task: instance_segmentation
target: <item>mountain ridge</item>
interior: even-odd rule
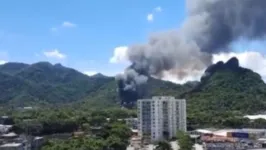
[[[105,101],[108,103],[119,104],[119,98],[117,94],[116,87],[115,77],[109,77],[99,73],[92,76],[88,76],[74,69],[62,66],[61,64],[52,64],[48,62],[38,62],[30,65],[22,63],[14,63],[13,62],[0,65],[0,76],[2,73],[3,78],[0,78],[0,88],[3,92],[0,91],[0,103],[8,104],[12,101],[12,105],[26,105],[28,104],[23,102],[34,102],[38,101],[47,103],[56,104],[73,102],[85,100],[90,101],[97,101],[95,102]],[[165,94],[169,93],[170,94],[175,93],[174,89],[182,89],[183,87],[166,81],[162,81],[157,79],[151,79],[149,84],[157,84],[161,86],[152,86],[152,94]],[[160,88],[168,89],[166,90],[160,91],[159,87]],[[106,93],[108,95],[104,95],[100,92]],[[106,101],[107,98],[110,101]],[[171,87],[170,89],[167,87]]]
[[[52,101],[49,99],[58,99],[52,102],[56,103],[61,101],[64,102],[72,101],[76,99],[80,99],[86,96],[86,93],[100,86],[105,82],[105,78],[103,81],[99,81],[99,79],[92,79],[88,76],[81,73],[73,69],[62,66],[57,64],[53,65],[48,62],[40,62],[29,65],[27,64],[15,63],[7,63],[3,65],[0,65],[0,72],[4,78],[0,78],[0,83],[1,83],[2,79],[7,79],[11,84],[0,84],[0,85],[0,89],[5,89],[10,92],[8,95],[12,95],[13,92],[18,94],[15,96],[10,96],[2,97],[0,101],[8,101],[13,99],[17,99],[17,97],[21,97],[21,95],[25,95],[25,97],[22,101],[25,99],[35,101],[36,99],[44,101]],[[15,79],[18,85],[12,83]],[[12,87],[22,87],[17,90]],[[6,95],[5,93],[0,93],[0,95]]]
[[[85,106],[93,107],[97,105],[104,107],[111,106],[119,106],[120,100],[117,91],[117,84],[114,77],[109,77],[99,73],[92,76],[88,76],[74,69],[65,67],[60,64],[53,65],[47,62],[40,62],[29,65],[21,63],[8,63],[0,66],[0,104],[16,106],[21,106],[34,105],[38,103],[56,105],[80,102],[89,104]],[[187,99],[188,107],[188,113],[200,111],[211,112],[215,111],[219,112],[235,110],[245,113],[254,113],[266,109],[266,85],[260,76],[252,70],[240,67],[237,58],[232,58],[226,62],[219,62],[208,67],[200,81],[194,81],[183,84],[176,84],[169,81],[164,81],[153,78],[148,79],[148,96],[159,95],[170,95],[179,98],[183,98]]]
[[[203,110],[220,111],[224,111],[235,110],[240,111],[244,113],[253,113],[256,109],[256,111],[260,111],[266,108],[266,85],[259,74],[252,71],[252,70],[240,67],[237,58],[233,57],[225,63],[221,62],[217,62],[206,69],[205,74],[201,79],[201,82],[195,87],[186,93],[185,92],[182,96],[190,100],[190,105],[194,106],[199,105],[198,109]],[[195,108],[191,108],[190,110],[197,109]]]

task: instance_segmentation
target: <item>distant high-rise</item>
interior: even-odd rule
[[[185,131],[186,131],[187,128],[186,123],[186,100],[182,99],[176,99],[173,97],[160,96],[162,97],[154,97],[151,99],[142,99],[138,100],[138,123],[139,132],[140,136],[144,138],[148,138],[152,141],[157,141],[165,139],[169,139],[175,137],[178,130]]]

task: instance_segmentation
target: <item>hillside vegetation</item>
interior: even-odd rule
[[[237,59],[233,58],[224,64],[220,62],[211,66],[206,70],[205,74],[209,75],[202,77],[200,84],[185,96],[188,100],[192,110],[199,111],[226,111],[235,110],[240,111],[244,113],[251,113],[255,111],[263,111],[266,107],[266,85],[262,79],[261,79],[260,75],[250,70],[245,68],[239,67]]]
[[[41,104],[76,104],[83,105],[79,107],[94,107],[98,106],[102,107],[119,106],[119,100],[116,83],[114,77],[109,77],[99,74],[92,76],[87,76],[73,69],[65,67],[59,64],[53,65],[47,62],[40,62],[31,65],[19,63],[8,63],[0,66],[0,103],[15,106],[23,106]],[[216,113],[230,111],[234,111],[242,113],[254,113],[265,110],[266,106],[266,85],[258,74],[248,69],[240,67],[236,58],[232,58],[227,63],[219,62],[206,69],[205,73],[200,82],[196,82],[196,84],[187,84],[181,85],[157,79],[150,78],[148,82],[148,95],[152,96],[157,95],[171,95],[180,98],[186,98],[188,102],[188,110],[189,114],[206,112],[211,113]]]
[[[90,77],[70,68],[65,67],[59,64],[53,65],[47,62],[40,62],[31,65],[19,63],[8,63],[0,66],[0,103],[15,106],[24,106],[40,104],[63,104],[84,101],[91,104],[104,106],[120,104],[116,89],[116,83],[114,77],[109,77],[99,74]],[[150,95],[178,95],[186,90],[188,86],[177,85],[173,83],[151,78],[149,81]]]
[[[117,86],[114,77],[109,77],[99,74],[92,76],[87,76],[73,69],[65,67],[59,64],[53,65],[46,62],[42,62],[31,65],[18,63],[8,63],[0,66],[0,106],[1,114],[14,116],[13,112],[5,110],[9,108],[15,108],[18,106],[36,106],[38,112],[45,111],[52,108],[56,110],[51,115],[60,110],[64,111],[63,116],[67,116],[66,122],[73,121],[72,119],[78,116],[88,116],[91,111],[98,110],[102,111],[119,107],[120,102],[117,92]],[[232,58],[227,63],[219,62],[206,69],[205,73],[200,82],[192,82],[182,85],[177,84],[152,78],[148,80],[148,96],[163,95],[168,95],[187,99],[188,123],[189,128],[206,127],[214,126],[223,127],[247,127],[251,126],[248,120],[242,118],[244,114],[255,114],[266,110],[266,85],[258,74],[248,69],[240,67],[236,58]],[[34,112],[33,115],[40,124],[43,124],[43,115],[37,116]],[[251,125],[260,127],[266,124],[260,121]],[[21,118],[21,114],[16,114],[17,118]],[[62,118],[62,114],[58,115]]]
[[[242,124],[245,124],[249,121],[243,119],[243,115],[248,114],[254,114],[264,112],[266,108],[266,85],[262,79],[261,79],[260,75],[248,69],[240,67],[236,58],[231,58],[227,63],[219,62],[209,67],[206,71],[199,84],[189,92],[182,95],[184,97],[188,100],[188,115],[190,123],[197,126],[201,125],[211,126],[215,125],[222,126],[241,127]]]

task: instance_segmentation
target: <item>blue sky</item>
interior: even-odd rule
[[[96,71],[113,74],[122,70],[126,65],[109,64],[109,59],[113,54],[114,48],[121,46],[145,41],[150,33],[157,31],[165,30],[178,27],[184,18],[184,1],[178,0],[168,0],[164,1],[158,0],[136,0],[132,1],[120,0],[114,0],[110,1],[104,0],[81,0],[77,1],[69,0],[48,0],[44,1],[28,0],[19,1],[17,0],[10,0],[1,2],[0,9],[0,60],[21,62],[32,63],[39,61],[49,61],[53,63],[59,62],[67,66],[72,67],[81,71]]]
[[[122,71],[127,66],[124,64],[113,64],[108,61],[113,55],[115,47],[127,46],[136,43],[145,42],[151,33],[176,28],[181,24],[185,17],[185,0],[136,0],[132,1],[124,0],[80,0],[76,1],[72,0],[47,0],[43,1],[29,0],[9,0],[1,2],[0,9],[0,63],[5,61],[12,62],[19,62],[32,63],[40,61],[49,61],[53,63],[61,63],[66,66],[71,67],[83,72],[101,72],[105,74],[112,75]],[[239,50],[248,48],[250,47],[262,52],[261,44],[255,43],[245,44],[236,44],[235,48]]]

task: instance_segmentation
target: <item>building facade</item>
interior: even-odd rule
[[[160,97],[154,97],[151,99],[142,99],[138,100],[138,124],[139,132],[140,136],[144,138],[144,139],[148,139],[147,138],[153,142],[165,139],[170,139],[174,137],[176,137],[177,130],[186,131],[187,128],[186,123],[187,125],[186,108],[186,100],[182,99],[175,99],[174,97],[162,96]]]
[[[124,119],[127,125],[132,129],[138,129],[138,118],[128,118]]]

